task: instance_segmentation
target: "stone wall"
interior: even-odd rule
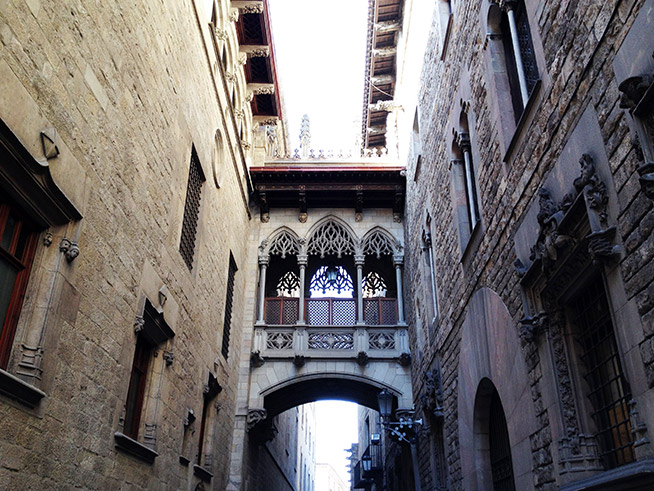
[[[192,471],[199,430],[190,436],[189,466],[180,465],[184,419],[189,408],[200,418],[208,373],[214,374],[223,390],[209,407],[205,453],[212,458],[205,465],[214,475],[211,487],[225,489],[234,423],[236,389],[245,301],[246,244],[250,227],[244,157],[214,48],[205,2],[140,2],[130,5],[90,2],[3,2],[0,11],[0,118],[38,161],[45,162],[38,132],[54,127],[60,155],[48,162],[55,181],[84,217],[80,221],[50,229],[54,238],[51,247],[39,246],[16,336],[8,371],[17,373],[22,346],[37,326],[43,326],[41,380],[32,380],[46,395],[34,410],[1,396],[0,405],[0,480],[5,488],[68,488],[80,486],[90,489],[145,488],[192,489],[198,481]],[[159,453],[152,466],[115,449],[114,438],[125,402],[136,337],[133,326],[146,298],[161,309],[175,336],[164,348],[175,353],[172,365],[163,365],[161,350],[153,361],[152,379],[161,383],[148,389],[151,399],[142,423],[155,424],[153,438],[146,442]],[[193,268],[189,271],[178,252],[192,146],[196,149],[206,180],[203,186]],[[240,271],[236,272],[229,358],[220,355],[230,250]],[[59,244],[64,235],[79,243],[80,255],[71,263],[60,260]],[[214,148],[217,129],[221,134],[225,151],[218,155]],[[165,285],[165,304],[157,295]],[[218,189],[214,173],[223,179]]]
[[[576,163],[583,152],[591,152],[609,190],[609,217],[619,229],[618,243],[625,249],[617,265],[603,268],[617,324],[618,345],[644,422],[650,427],[654,422],[651,385],[652,349],[652,202],[639,187],[637,167],[644,162],[636,144],[633,120],[621,106],[618,85],[641,64],[640,69],[651,69],[652,45],[646,33],[653,1],[571,2],[526,2],[542,85],[534,97],[511,148],[512,130],[508,135],[499,118],[507,108],[499,106],[486,34],[487,2],[453,2],[453,25],[444,62],[440,60],[438,18],[434,19],[424,67],[419,106],[422,164],[416,179],[415,159],[408,160],[405,250],[408,299],[423,299],[430,289],[421,251],[427,213],[430,217],[440,314],[433,325],[425,312],[424,301],[407,301],[414,353],[425,353],[414,366],[414,392],[418,401],[424,392],[424,372],[441,366],[445,400],[444,434],[448,487],[462,490],[461,446],[471,444],[459,438],[461,397],[475,399],[475,392],[462,393],[458,379],[462,325],[474,293],[483,286],[495,292],[505,304],[516,332],[525,314],[519,276],[513,264],[517,257],[529,268],[529,254],[524,258],[525,235],[535,242],[538,188],[546,182],[569,190],[580,169]],[[556,437],[562,432],[552,401],[552,368],[541,357],[548,352],[525,344],[521,350],[527,365],[537,424],[530,430],[533,486],[540,489],[562,484],[571,477],[559,475]],[[466,248],[461,243],[453,211],[450,168],[452,133],[461,103],[467,103],[481,214],[481,224]],[[631,54],[622,73],[618,53],[622,46],[632,46]],[[414,344],[421,338],[420,326],[433,335],[434,342],[425,347]],[[422,440],[422,454],[430,451],[427,438]],[[642,11],[637,27],[638,34],[628,34]],[[599,142],[589,136],[599,127]],[[577,132],[581,143],[568,144]],[[574,176],[563,171],[577,165]],[[502,359],[492,360],[499,367]],[[431,476],[422,479],[431,484]]]

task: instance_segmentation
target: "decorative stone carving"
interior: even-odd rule
[[[232,22],[237,22],[239,17],[239,10],[234,8],[230,10],[229,19]]]
[[[279,121],[279,119],[275,117],[271,117],[273,118],[263,119],[257,119],[255,122],[260,126],[277,126]],[[277,139],[275,134],[275,136],[275,142]]]
[[[228,36],[228,33],[226,29],[220,27],[216,27],[214,31],[215,35],[215,37],[219,40],[226,40]]]
[[[631,427],[632,435],[634,443],[633,442],[634,449],[650,443],[647,432],[647,426],[642,420],[635,400],[631,399],[628,404],[629,408],[629,420]]]
[[[193,409],[189,408],[187,410],[187,414],[184,419],[183,422],[183,427],[188,428],[196,419]]]
[[[172,350],[164,350],[163,353],[163,358],[165,362],[166,366],[170,366],[173,364],[174,358],[174,354]]]
[[[53,240],[53,236],[52,232],[47,231],[44,235],[42,243],[43,243],[44,247],[48,247],[52,244]]]
[[[297,239],[287,230],[284,230],[272,239],[268,252],[271,255],[279,255],[283,260],[289,255],[295,255],[299,254],[299,249],[300,247]]]
[[[263,421],[267,418],[267,413],[266,409],[249,409],[247,415],[247,431],[251,431],[256,425]]]
[[[293,359],[293,364],[297,367],[299,368],[304,366],[306,362],[305,356],[301,355],[295,355]]]
[[[239,9],[242,14],[262,14],[264,10],[263,3],[252,3],[254,4],[243,5],[239,6]]]
[[[145,319],[141,316],[137,316],[135,317],[134,326],[134,332],[137,334],[141,332],[144,328],[145,324]]]
[[[246,53],[247,58],[264,57],[268,57],[270,56],[270,52],[269,48],[266,46],[264,47],[260,47],[249,49]]]
[[[620,101],[620,107],[624,109],[634,109],[644,96],[647,90],[654,82],[654,76],[647,74],[631,77],[630,77],[621,82],[618,88],[623,94]]]
[[[398,358],[398,362],[401,366],[406,367],[410,366],[411,364],[412,358],[410,353],[406,352],[403,353],[402,352]]]
[[[65,237],[61,240],[59,247],[60,252],[64,253],[64,254],[70,249],[71,243],[70,239],[69,239]]]
[[[610,264],[616,262],[620,257],[623,251],[622,246],[615,244],[616,234],[616,227],[610,227],[610,228],[589,234],[586,238],[588,241],[588,249],[594,264],[598,265],[606,263]]]
[[[234,109],[234,114],[235,118],[241,120],[245,118],[245,113],[243,109]]]
[[[579,161],[581,168],[581,174],[579,178],[575,179],[574,186],[578,193],[584,192],[589,209],[590,208],[598,213],[601,223],[606,226],[607,220],[607,214],[606,207],[608,203],[608,195],[606,187],[597,174],[595,168],[592,158],[587,154],[583,154]]]
[[[57,138],[57,132],[55,128],[47,128],[40,133],[40,137],[42,146],[43,153],[46,159],[49,160],[58,156],[60,152],[55,142]]]
[[[251,143],[246,140],[241,140],[240,144],[241,144],[242,149],[245,151],[249,151],[251,148]]]
[[[252,367],[258,368],[264,365],[265,364],[265,360],[261,354],[262,353],[258,350],[251,352],[250,358],[250,362]]]
[[[252,102],[254,95],[253,91],[247,91],[245,96],[245,100],[247,104],[248,103]]]
[[[403,110],[403,106],[393,100],[380,100],[373,104],[370,104],[369,107],[370,111],[384,111],[388,112],[399,111]]]
[[[443,406],[444,395],[442,387],[442,383],[440,370],[434,369],[425,373],[425,383],[423,393],[420,397],[423,408],[436,418],[441,423],[444,417]]]
[[[257,87],[252,90],[252,94],[255,95],[270,95],[274,94],[274,87],[272,86],[263,86],[261,87]]]
[[[321,225],[314,233],[309,240],[307,247],[307,253],[311,255],[317,255],[323,258],[328,255],[336,255],[339,259],[344,255],[354,254],[355,250],[353,239],[344,227],[333,220],[329,220]]]
[[[564,437],[559,440],[558,444],[560,473],[563,474],[570,472],[599,471],[603,469],[598,456],[597,444],[594,437],[591,435],[578,434]]]
[[[358,351],[356,358],[357,364],[358,364],[363,367],[364,367],[368,364],[370,359],[366,352],[362,351],[360,351],[359,353]]]
[[[365,237],[362,244],[362,250],[364,255],[375,255],[378,260],[383,255],[393,255],[398,248],[398,245],[386,234],[380,231],[376,231]]]
[[[524,277],[528,269],[522,262],[518,257],[514,262],[514,266],[517,274],[520,278]]]
[[[532,343],[537,341],[539,336],[547,326],[547,315],[545,312],[541,312],[533,316],[528,316],[520,320],[521,326],[519,332],[521,339],[526,343]]]
[[[552,264],[558,259],[558,250],[570,242],[572,238],[566,235],[559,234],[558,227],[565,214],[554,202],[549,191],[545,188],[540,188],[538,192],[539,196],[539,211],[537,217],[540,228],[539,236],[535,244],[531,249],[530,259],[533,261],[541,260],[541,267],[543,271],[548,270]]]

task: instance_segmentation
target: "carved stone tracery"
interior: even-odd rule
[[[328,255],[334,255],[340,258],[344,255],[351,255],[355,253],[354,241],[346,229],[337,222],[330,220],[321,225],[313,234],[308,243],[308,254],[317,255],[323,258]]]
[[[284,230],[272,239],[269,249],[269,255],[279,255],[283,259],[285,259],[287,255],[297,255],[300,251],[298,240],[288,231]]]

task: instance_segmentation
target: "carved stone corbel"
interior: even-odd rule
[[[617,228],[611,226],[610,228],[589,234],[585,237],[588,241],[588,249],[593,261],[594,265],[607,264],[612,264],[618,261],[622,254],[623,250],[622,246],[615,243]]]
[[[407,352],[402,352],[398,358],[398,362],[401,366],[406,367],[410,366],[411,364],[412,359],[411,354]]]
[[[249,409],[247,415],[247,432],[251,431],[256,425],[263,421],[267,418],[267,410],[262,408],[255,409]]]
[[[521,339],[526,343],[532,343],[537,341],[540,334],[543,332],[547,325],[547,315],[545,312],[541,312],[533,316],[528,316],[520,320],[521,326],[519,332]]]
[[[134,332],[137,334],[141,332],[144,328],[145,324],[145,319],[141,316],[136,316],[134,322]]]
[[[425,375],[425,384],[423,393],[420,398],[424,410],[433,416],[441,423],[444,417],[443,405],[444,395],[442,387],[441,373],[439,369],[434,369],[429,371]]]
[[[251,353],[250,358],[250,362],[253,367],[258,368],[264,365],[265,364],[265,360],[260,351],[256,350]]]
[[[363,367],[364,367],[368,364],[370,359],[366,352],[362,351],[359,351],[356,357],[357,364]]]

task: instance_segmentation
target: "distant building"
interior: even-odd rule
[[[346,485],[331,464],[327,463],[316,463],[315,491],[349,491],[350,487]]]

